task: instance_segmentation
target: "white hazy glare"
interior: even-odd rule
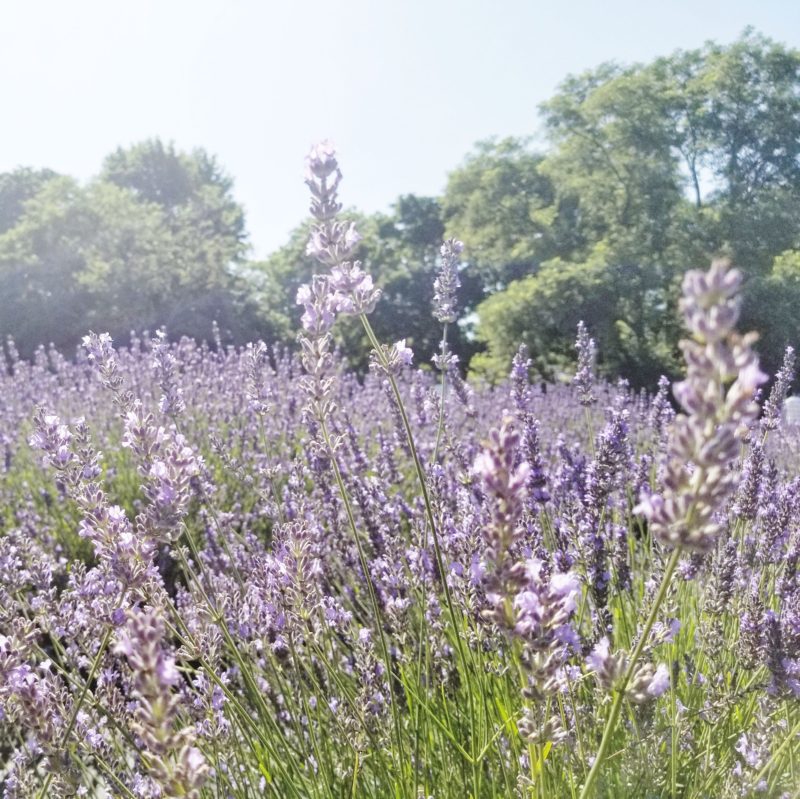
[[[283,243],[307,210],[302,158],[313,140],[331,137],[339,148],[345,179],[341,189],[344,202],[368,212],[385,209],[400,193],[437,194],[443,189],[446,173],[459,164],[477,139],[537,132],[537,105],[549,97],[566,74],[592,68],[604,60],[646,61],[679,48],[696,48],[708,39],[730,43],[748,25],[790,46],[800,46],[800,2],[764,0],[757,5],[743,0],[678,0],[652,4],[635,0],[457,0],[216,0],[0,0],[0,173],[19,166],[48,167],[84,180],[99,172],[102,158],[118,146],[157,136],[186,150],[199,145],[215,155],[235,180],[235,196],[245,206],[254,256],[262,256]]]

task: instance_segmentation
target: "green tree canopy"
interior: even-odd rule
[[[639,386],[653,385],[661,373],[673,374],[677,366],[674,287],[667,284],[658,270],[631,262],[622,263],[610,258],[609,247],[600,244],[585,262],[575,263],[557,259],[545,263],[536,275],[513,282],[507,289],[490,297],[479,306],[478,338],[487,345],[487,350],[473,357],[472,365],[475,371],[491,380],[501,379],[507,375],[510,362],[521,342],[527,345],[536,372],[541,379],[553,380],[570,371],[575,359],[574,343],[578,321],[584,321],[598,345],[600,371],[609,376],[623,374]]]
[[[209,158],[200,152],[187,156],[152,141],[127,151],[118,151],[110,158],[102,177],[82,187],[74,180],[26,170],[1,177],[0,189],[17,201],[3,206],[11,223],[0,235],[0,333],[14,336],[25,354],[38,344],[50,341],[63,348],[72,348],[90,327],[124,338],[131,329],[154,328],[166,325],[171,335],[209,336],[214,318],[240,340],[258,333],[252,308],[245,299],[245,287],[231,269],[244,253],[243,214],[229,196],[230,184]],[[168,182],[179,176],[180,192]],[[156,195],[172,204],[155,201]]]
[[[449,175],[442,203],[447,236],[461,239],[465,245],[465,258],[479,276],[487,293],[507,284],[512,280],[535,272],[541,262],[562,253],[571,239],[568,207],[557,207],[554,189],[550,179],[539,169],[544,157],[531,151],[524,140],[509,138],[498,141],[480,142],[461,166]]]
[[[0,174],[0,234],[4,233],[15,225],[24,212],[26,202],[35,196],[47,182],[59,176],[53,171],[48,169],[36,170],[29,168],[20,168],[12,172]]]
[[[131,191],[140,202],[158,204],[163,210],[165,224],[182,245],[209,270],[211,282],[233,262],[242,260],[246,250],[245,212],[232,196],[233,182],[220,167],[214,158],[201,149],[186,153],[177,151],[172,144],[166,145],[156,138],[125,149],[119,149],[105,159],[100,179]]]
[[[784,336],[772,329],[777,322],[762,306],[784,279],[775,257],[800,248],[800,53],[748,31],[729,47],[710,43],[694,51],[680,51],[647,65],[621,66],[611,63],[567,80],[541,110],[551,146],[535,170],[550,181],[553,203],[538,212],[538,219],[564,220],[564,209],[570,209],[571,239],[560,231],[528,232],[530,249],[539,241],[556,242],[556,255],[536,276],[513,284],[480,306],[480,336],[489,350],[474,363],[488,373],[504,373],[513,354],[510,338],[518,333],[528,341],[543,373],[570,352],[576,319],[591,320],[593,301],[601,308],[595,331],[600,344],[608,346],[605,365],[610,372],[621,371],[650,386],[654,367],[669,369],[679,330],[669,327],[675,288],[683,271],[705,265],[716,253],[728,254],[746,274],[745,307],[749,322],[757,323],[762,333],[762,351],[769,365],[779,360]],[[557,311],[559,291],[564,304],[577,302],[577,309]],[[527,174],[517,159],[509,159],[505,166]],[[534,310],[545,315],[536,336]],[[636,298],[625,306],[616,294]],[[507,257],[496,252],[498,265]]]

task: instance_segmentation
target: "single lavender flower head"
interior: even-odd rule
[[[182,388],[178,385],[177,374],[177,360],[170,350],[165,330],[159,329],[151,343],[152,349],[152,365],[157,375],[162,394],[159,403],[159,409],[164,415],[174,418],[185,412],[185,403]]]
[[[773,430],[779,425],[783,403],[787,396],[794,377],[796,357],[793,347],[787,345],[784,355],[782,365],[775,376],[775,380],[768,398],[764,404],[761,425],[763,430]]]
[[[629,663],[626,653],[622,651],[611,652],[609,639],[604,637],[596,645],[592,651],[586,658],[586,664],[590,672],[594,674],[601,688],[608,692],[614,691],[622,682]],[[669,688],[670,682],[669,671],[664,663],[655,668],[650,662],[637,667],[625,688],[625,697],[634,704],[644,704],[660,696]]]
[[[118,361],[111,336],[107,333],[98,334],[91,332],[81,340],[89,362],[98,372],[102,383],[114,396],[114,401],[124,412],[132,400],[130,394],[123,391],[124,381],[120,373]]]
[[[166,638],[164,624],[156,611],[148,610],[140,612],[131,612],[124,627],[119,630],[114,649],[116,653],[124,656],[131,671],[131,691],[134,709],[133,727],[147,755],[146,760],[151,777],[164,788],[167,796],[198,796],[209,771],[205,758],[194,744],[196,738],[194,728],[180,724],[180,700],[176,690],[182,681],[175,659],[165,646]]]
[[[374,286],[372,277],[363,270],[361,262],[353,258],[361,238],[354,222],[336,219],[342,205],[338,201],[338,187],[341,177],[333,146],[327,141],[313,147],[307,159],[307,182],[312,194],[311,212],[317,223],[312,229],[306,252],[331,270],[329,277],[331,291],[337,298],[337,311],[349,314],[369,314],[381,296],[381,290]],[[315,312],[309,310],[309,293],[298,294],[298,303],[305,305],[307,314],[304,318],[304,325],[307,330],[317,325]],[[328,179],[333,173],[334,179],[329,184]]]
[[[331,141],[326,139],[316,143],[312,146],[306,158],[307,180],[323,180],[338,170],[335,145]]]
[[[448,346],[445,344],[440,347],[440,352],[433,355],[431,360],[437,370],[447,372],[455,371],[459,363],[459,356],[452,352]]]
[[[396,342],[392,345],[380,344],[382,356],[380,358],[378,352],[373,350],[370,361],[370,368],[385,375],[392,374],[399,374],[404,368],[412,365],[413,361],[413,350],[405,344],[407,340],[403,339]]]
[[[333,267],[329,278],[331,286],[342,299],[340,310],[344,313],[355,315],[363,313],[371,313],[381,295],[381,290],[375,287],[371,276],[362,269],[360,261],[344,261]]]
[[[596,343],[589,335],[586,326],[583,321],[578,321],[577,336],[575,344],[578,356],[577,369],[572,382],[577,388],[581,405],[588,406],[595,403],[596,399],[592,392],[594,381],[594,368],[596,357]]]
[[[413,361],[413,352],[411,348],[406,345],[406,339],[402,339],[393,344],[392,351],[393,359],[399,364],[405,366],[411,366]]]
[[[34,418],[34,432],[29,439],[30,446],[43,452],[42,462],[46,465],[52,465],[58,469],[63,469],[75,459],[71,449],[71,444],[73,437],[68,425],[64,424],[58,415],[46,413],[44,409],[38,408]]]
[[[314,275],[310,284],[304,284],[299,287],[296,297],[297,304],[303,306],[304,312],[301,321],[304,330],[316,337],[324,336],[333,325],[337,312],[348,306],[345,298],[333,290],[329,278],[325,276]]]
[[[91,332],[82,338],[82,342],[83,346],[86,350],[88,360],[93,363],[102,363],[108,360],[114,355],[112,338],[107,332],[99,334]]]
[[[463,249],[463,243],[452,238],[445,241],[441,248],[441,266],[434,283],[434,316],[440,323],[447,324],[455,322],[457,318],[456,303],[456,293],[461,284],[458,274],[458,264],[459,256]]]
[[[513,357],[510,375],[511,391],[516,413],[522,417],[527,412],[531,393],[529,378],[529,372],[532,365],[526,345],[521,344]]]
[[[520,437],[510,416],[505,416],[499,428],[492,431],[482,450],[475,459],[472,471],[485,495],[490,516],[484,530],[484,585],[490,606],[485,615],[506,628],[513,627],[512,598],[527,582],[524,563],[514,560],[514,554],[521,532],[520,521],[525,508],[530,467],[527,462],[519,460]]]
[[[738,453],[739,443],[757,417],[759,409],[753,396],[767,377],[759,370],[757,356],[751,347],[755,336],[740,336],[733,330],[739,315],[738,289],[742,278],[738,270],[730,270],[727,262],[717,260],[707,273],[689,272],[684,279],[684,296],[680,304],[692,338],[681,343],[687,365],[687,378],[674,386],[674,395],[684,411],[674,419],[668,446],[664,477],[665,491],[644,496],[636,510],[648,518],[653,533],[663,543],[701,553],[709,551],[722,530],[721,522],[715,517],[724,499],[734,491],[738,482],[737,472],[730,468]]]
[[[728,262],[722,259],[715,259],[708,272],[693,270],[686,273],[683,282],[683,296],[680,302],[680,308],[684,316],[685,324],[695,340],[703,344],[722,341],[732,333],[738,320],[741,303],[739,292],[742,280],[741,272],[731,268]]]
[[[314,218],[319,222],[324,223],[332,220],[341,209],[341,205],[337,198],[338,186],[341,179],[341,173],[339,169],[334,145],[327,139],[312,146],[310,151],[306,158],[306,177],[305,181],[312,194],[311,206],[310,210]]]
[[[517,465],[520,437],[511,417],[505,416],[502,421],[500,428],[492,431],[484,449],[479,453],[474,462],[473,472],[480,481],[486,493],[492,497],[492,507],[496,523],[506,526],[513,526],[518,520],[524,505],[530,468],[526,462]]]
[[[305,253],[326,265],[334,267],[352,256],[362,237],[358,232],[354,222],[347,222],[333,221],[317,227],[311,232]]]

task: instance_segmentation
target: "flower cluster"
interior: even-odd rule
[[[497,622],[509,626],[513,623],[513,616],[509,604],[511,596],[525,584],[524,569],[515,557],[521,532],[519,525],[524,508],[530,467],[526,462],[519,463],[517,455],[520,439],[511,417],[506,415],[502,421],[500,428],[492,430],[482,450],[475,459],[472,470],[482,489],[490,498],[490,516],[485,531],[485,537],[486,589]]]
[[[342,207],[338,200],[338,187],[341,180],[335,149],[330,142],[324,141],[312,147],[307,159],[306,182],[312,194],[311,212],[316,223],[311,233],[306,252],[331,270],[327,278],[330,290],[323,315],[342,313],[356,315],[370,313],[380,297],[381,291],[374,287],[371,276],[363,270],[361,262],[352,258],[361,239],[353,222],[346,222],[336,218]],[[298,302],[305,305],[308,314],[309,286],[303,286],[298,293]],[[305,314],[302,325],[310,331]]]
[[[800,691],[800,431],[783,423],[778,412],[792,375],[790,352],[760,422],[754,397],[762,381],[749,338],[735,335],[738,275],[720,264],[685,279],[688,377],[674,388],[682,411],[675,417],[663,379],[651,397],[593,375],[594,347],[583,327],[578,381],[542,386],[525,349],[519,350],[506,383],[468,385],[443,347],[439,373],[417,366],[402,330],[382,344],[363,318],[373,352],[372,370],[354,374],[332,346],[336,315],[367,311],[378,295],[357,260],[358,233],[339,217],[339,169],[332,146],[322,143],[306,162],[316,225],[309,247],[326,268],[297,293],[304,312],[299,352],[264,345],[224,348],[145,335],[116,350],[109,336],[90,334],[74,362],[43,348],[28,362],[8,347],[0,365],[0,787],[4,799],[121,796],[145,799],[280,796],[597,796],[678,794],[688,786],[712,796],[793,795],[799,751],[796,704]],[[453,323],[458,243],[446,242],[436,286],[438,322]],[[648,516],[633,512],[637,495]]]
[[[579,393],[581,404],[585,406],[591,405],[597,400],[592,393],[592,388],[594,381],[594,369],[596,357],[596,343],[589,335],[585,323],[581,320],[578,324],[577,336],[575,344],[578,358],[576,372],[573,378],[573,382]]]
[[[441,255],[441,265],[434,283],[434,317],[439,321],[445,324],[453,323],[457,320],[456,299],[457,291],[461,284],[458,273],[458,259],[463,249],[463,243],[455,239],[448,239],[443,244],[440,251]]]
[[[178,727],[180,701],[175,689],[181,681],[174,659],[163,650],[164,625],[154,611],[130,613],[126,623],[117,636],[115,651],[127,660],[131,673],[131,696],[134,702],[132,729],[137,736],[143,763],[154,784],[167,796],[197,799],[209,771],[204,756],[194,745],[194,736],[190,727]]]
[[[737,473],[730,468],[738,453],[740,442],[760,410],[753,396],[766,377],[759,369],[752,335],[740,336],[734,330],[739,314],[741,273],[728,267],[727,262],[717,260],[707,274],[695,271],[687,273],[684,282],[684,297],[681,304],[686,326],[694,338],[681,342],[687,365],[687,378],[674,386],[674,394],[683,411],[673,423],[664,478],[667,491],[643,497],[640,508],[648,520],[655,536],[664,543],[702,553],[710,550],[723,528],[716,516],[722,502],[737,486]]]
[[[618,686],[630,664],[624,652],[611,653],[609,638],[603,638],[594,648],[586,660],[587,665],[604,691],[611,692]],[[655,668],[650,662],[636,667],[632,676],[625,687],[626,698],[635,704],[643,704],[662,695],[669,688],[670,682],[669,671],[664,663]]]
[[[371,313],[382,293],[373,284],[372,277],[362,269],[361,261],[351,259],[361,238],[354,225],[337,219],[341,206],[338,200],[338,188],[341,178],[334,147],[330,142],[324,141],[312,147],[306,161],[306,182],[312,194],[311,212],[316,223],[310,236],[306,252],[331,270],[329,274],[313,276],[311,283],[302,285],[297,291],[297,303],[305,308],[301,320],[304,331],[299,340],[303,349],[303,363],[309,377],[305,384],[309,410],[316,419],[325,418],[332,411],[330,397],[331,382],[327,374],[331,341],[330,332],[337,314],[357,315]]]

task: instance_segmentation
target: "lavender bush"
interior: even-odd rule
[[[308,246],[321,270],[296,296],[304,311],[297,355],[258,343],[241,349],[145,335],[119,350],[106,335],[89,334],[74,363],[42,348],[30,362],[20,360],[9,341],[0,373],[0,776],[4,797],[118,796],[123,797],[700,797],[795,796],[800,782],[800,493],[796,434],[781,424],[778,410],[792,380],[791,351],[760,419],[757,397],[764,382],[750,337],[737,334],[739,272],[720,262],[685,277],[686,380],[673,387],[677,414],[665,380],[651,398],[594,376],[594,345],[584,325],[578,331],[579,370],[573,385],[531,385],[528,355],[521,349],[506,385],[473,389],[463,382],[447,345],[447,326],[457,322],[460,243],[445,241],[432,311],[444,330],[434,368],[414,368],[406,341],[377,342],[367,317],[381,296],[352,253],[360,235],[338,217],[341,174],[333,147],[325,142],[311,150],[307,176],[316,224]],[[359,378],[342,363],[332,346],[331,329],[341,314],[358,316],[373,348],[371,373]]]

